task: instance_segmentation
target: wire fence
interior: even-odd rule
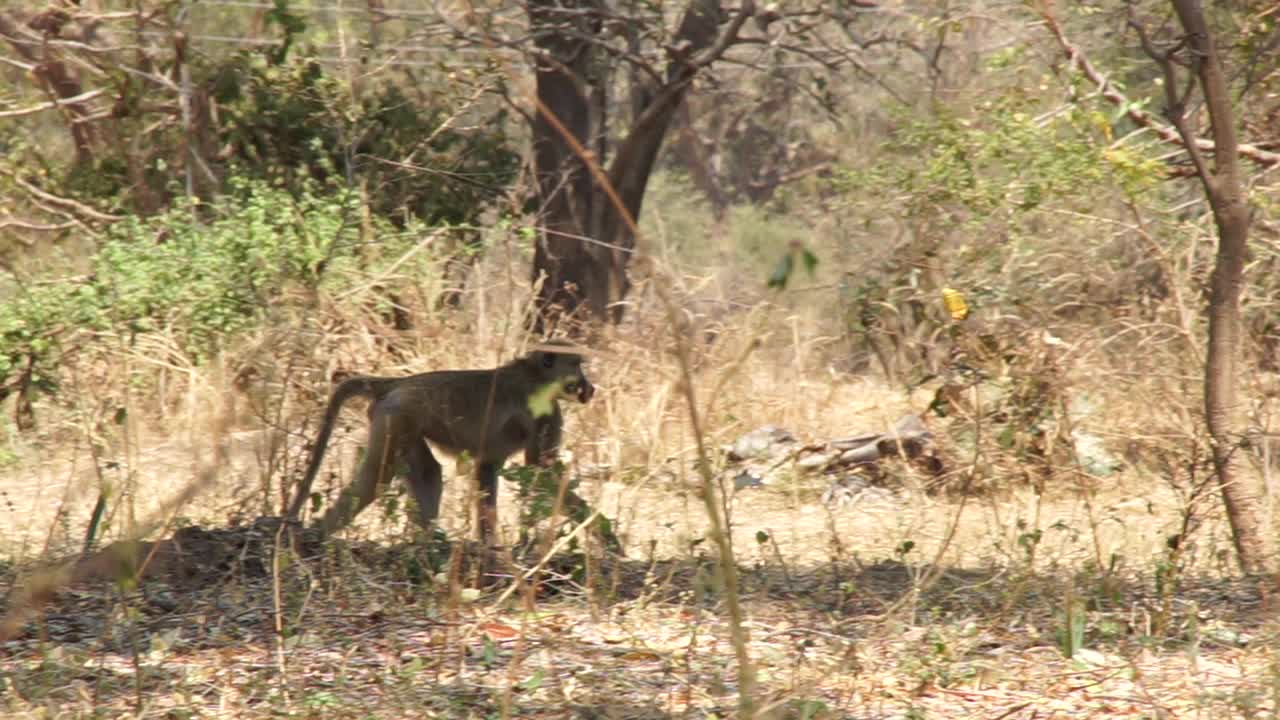
[[[505,59],[519,61],[519,53],[469,44],[441,20],[437,11],[351,7],[336,5],[315,5],[302,7],[291,6],[289,12],[299,14],[357,16],[356,20],[344,19],[325,23],[326,36],[339,32],[338,23],[342,24],[341,34],[346,42],[318,42],[304,38],[304,46],[318,53],[312,59],[328,65],[355,64],[388,68],[401,67],[439,68],[444,60],[452,68],[482,68],[495,53],[503,55]],[[207,54],[218,54],[220,48],[265,48],[280,44],[280,37],[256,37],[208,32],[203,27],[209,20],[195,13],[186,22],[188,42]],[[416,28],[406,34],[413,42],[396,39],[374,40],[384,17],[406,22],[417,19],[436,18],[432,26]],[[201,0],[188,8],[235,8],[250,11],[270,11],[275,5],[245,0]],[[776,70],[817,69],[824,67],[819,61],[800,61],[770,64]],[[144,30],[138,33],[142,37],[168,40],[172,34],[157,30]],[[439,43],[428,45],[419,43],[434,37],[440,39]],[[199,48],[202,43],[213,47]]]
[[[457,68],[480,67],[489,53],[487,49],[444,42],[455,35],[436,10],[404,7],[383,7],[367,1],[357,5],[296,3],[288,6],[288,13],[306,18],[307,28],[299,37],[318,62],[329,65],[361,65],[375,70],[401,67],[434,68],[446,64]],[[263,15],[277,9],[273,3],[250,0],[200,0],[187,5],[183,24],[194,49],[207,55],[217,55],[228,50],[265,48],[280,44],[280,38],[267,36]],[[251,30],[243,34],[230,34],[225,10],[231,10]],[[145,38],[167,38],[168,32],[147,30],[140,33]],[[433,37],[442,40],[437,44],[423,43]]]
[[[303,12],[358,15],[375,15],[380,17],[391,18],[440,17],[436,10],[412,10],[400,8],[372,7],[367,4],[363,7],[357,7],[341,5],[316,5],[312,4],[304,7],[293,6],[289,8],[290,12]],[[250,9],[271,10],[275,9],[275,5],[271,3],[250,2],[242,0],[200,0],[198,6],[213,7],[232,7]]]

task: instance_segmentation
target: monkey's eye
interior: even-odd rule
[[[545,368],[552,368],[555,363],[555,359],[554,355],[548,353],[543,355],[542,359],[542,363]]]

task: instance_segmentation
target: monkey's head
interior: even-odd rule
[[[556,388],[554,393],[557,397],[574,396],[582,403],[588,402],[594,393],[594,387],[586,376],[583,368],[584,356],[572,349],[572,345],[563,341],[549,341],[523,359],[527,367],[538,377],[537,386]]]

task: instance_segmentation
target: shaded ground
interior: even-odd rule
[[[236,529],[184,528],[169,541],[132,548],[148,571],[142,584],[121,588],[108,579],[131,562],[90,563],[84,580],[52,596],[42,612],[0,647],[0,707],[8,717],[111,715],[186,717],[286,714],[320,717],[487,717],[507,711],[517,717],[645,718],[726,716],[735,710],[737,681],[733,649],[709,560],[606,560],[585,569],[567,555],[539,591],[518,590],[503,607],[493,603],[502,586],[472,601],[428,570],[428,547],[335,542],[325,548],[304,537],[297,550],[274,564],[275,521],[264,519]],[[1177,596],[1160,597],[1152,584],[1133,577],[1063,577],[1042,573],[949,568],[931,580],[919,565],[885,561],[743,567],[742,586],[761,701],[775,717],[824,718],[1271,717],[1280,683],[1274,651],[1278,641],[1256,584],[1184,578]],[[1062,609],[1076,607],[1082,652],[1068,660],[1059,648],[1072,622]],[[20,595],[12,567],[2,577],[9,605]]]

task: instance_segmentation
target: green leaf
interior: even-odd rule
[[[816,255],[807,248],[802,250],[802,261],[807,271],[811,277],[814,275],[819,261]]]
[[[494,642],[486,635],[482,635],[482,654],[481,661],[488,669],[497,664],[497,648]]]
[[[537,669],[530,678],[518,684],[519,689],[526,691],[532,691],[538,689],[542,684],[546,675],[542,669]]]
[[[783,256],[771,274],[767,283],[767,287],[781,290],[785,289],[794,268],[793,254],[789,252]]]

